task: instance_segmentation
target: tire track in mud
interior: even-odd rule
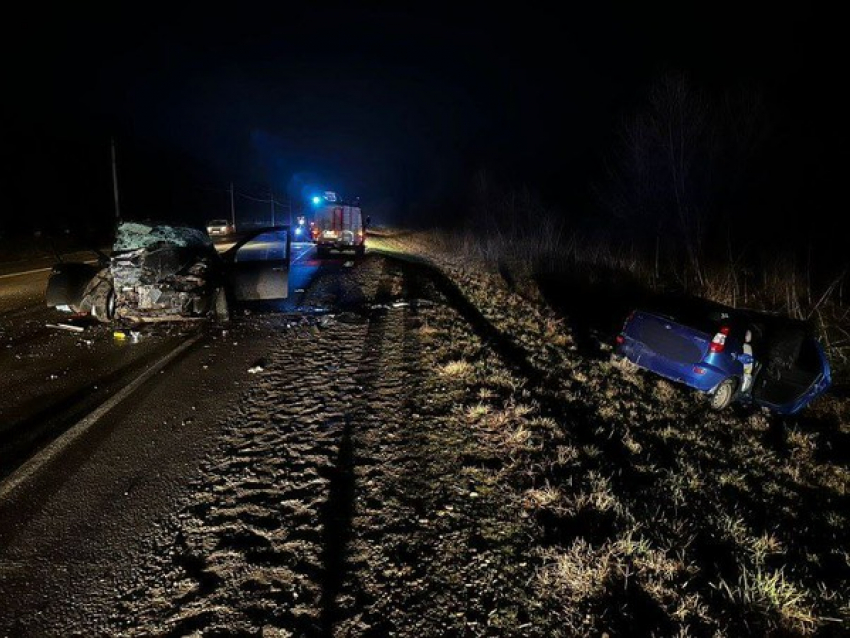
[[[388,310],[381,320],[371,322],[365,344],[363,361],[355,376],[363,393],[352,411],[353,427],[352,463],[349,469],[349,494],[352,499],[346,539],[347,551],[337,553],[338,563],[328,563],[330,579],[323,615],[321,636],[329,638],[336,635],[367,635],[377,619],[369,617],[368,611],[376,602],[374,582],[376,565],[375,554],[381,554],[386,540],[386,530],[375,522],[373,507],[383,511],[385,493],[375,489],[375,485],[383,487],[389,468],[396,468],[399,458],[410,458],[414,453],[407,434],[417,428],[411,420],[410,397],[418,385],[416,377],[417,354],[409,349],[408,310]],[[385,275],[375,303],[387,303],[404,291],[404,272],[391,262],[386,262]]]
[[[432,393],[444,390],[421,334],[423,318],[416,305],[391,309],[389,301],[420,296],[444,303],[446,296],[428,272],[410,263],[373,257],[339,275],[347,280],[329,283],[331,297],[355,290],[355,302],[370,301],[379,307],[367,318],[348,311],[337,316],[337,323],[324,330],[293,331],[282,337],[237,416],[228,422],[218,453],[206,464],[194,489],[195,495],[150,548],[162,556],[140,572],[137,586],[124,594],[113,620],[119,635],[209,635],[352,636],[482,634],[494,613],[509,609],[528,575],[512,565],[519,550],[513,517],[504,513],[495,497],[470,497],[477,485],[464,472],[475,436],[451,419],[452,398],[432,400]],[[451,304],[443,309],[448,321],[459,322],[467,334],[476,332]]]
[[[387,324],[395,318],[377,314],[368,323],[360,361],[355,373],[356,391],[347,413],[338,455],[322,516],[324,543],[324,562],[323,591],[319,627],[321,636],[333,636],[335,626],[344,615],[339,606],[339,599],[349,571],[348,552],[355,512],[356,475],[355,466],[364,460],[358,448],[365,429],[369,428],[376,416],[374,396],[381,392],[380,383],[385,376],[384,362],[393,359],[386,340]],[[387,303],[393,295],[393,277],[387,272],[388,262],[382,259],[383,267],[379,285],[374,297],[375,304]],[[398,389],[394,380],[393,390]]]
[[[390,266],[402,288],[402,297],[411,300],[421,298],[437,304],[441,319],[426,305],[411,304],[403,313],[391,313],[385,325],[383,374],[370,405],[372,418],[356,431],[355,496],[357,505],[352,523],[348,575],[340,593],[335,627],[324,636],[385,636],[496,635],[503,611],[514,619],[526,617],[518,593],[529,576],[521,559],[517,561],[516,515],[495,496],[475,493],[477,468],[467,466],[479,442],[466,424],[460,424],[453,417],[456,393],[446,393],[445,382],[433,369],[436,362],[425,337],[429,321],[456,324],[465,335],[474,332],[461,313],[451,303],[429,271],[409,262],[392,260]]]
[[[226,432],[220,454],[206,467],[194,499],[179,521],[176,548],[170,553],[176,569],[169,569],[170,591],[147,590],[168,603],[166,608],[149,617],[153,624],[141,630],[175,636],[218,628],[245,632],[260,627],[290,627],[307,634],[316,634],[319,620],[316,610],[320,603],[325,572],[323,561],[322,511],[328,495],[346,426],[343,408],[353,387],[351,379],[356,364],[331,352],[319,353],[304,343],[299,351],[319,369],[334,372],[338,383],[328,384],[324,375],[299,374],[296,384],[289,372],[296,363],[291,351],[275,357],[248,402]],[[346,350],[358,341],[355,330],[345,330],[337,342]]]
[[[132,627],[115,617],[125,635],[183,635],[197,631],[257,632],[295,631],[300,635],[329,635],[337,616],[336,601],[346,568],[346,548],[353,508],[353,468],[356,431],[380,377],[384,318],[370,321],[339,322],[327,330],[294,331],[282,339],[247,400],[225,430],[219,453],[205,466],[192,500],[173,523],[174,536],[157,539],[156,546],[165,556],[147,569],[138,586],[123,597],[121,618],[137,618]],[[383,260],[371,260],[345,285],[359,287],[365,296],[373,299]]]

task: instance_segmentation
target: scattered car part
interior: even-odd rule
[[[56,324],[46,324],[45,327],[62,330],[73,332],[81,332],[85,331],[85,327],[81,326],[77,326],[69,324],[63,323]]]

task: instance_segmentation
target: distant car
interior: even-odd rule
[[[311,232],[306,222],[306,217],[302,215],[297,217],[296,222],[292,230],[293,234],[293,242],[310,242],[313,240]]]
[[[146,322],[205,317],[228,318],[230,302],[263,301],[287,298],[290,242],[289,227],[255,229],[222,254],[218,253],[207,235],[194,228],[157,224],[126,222],[118,226],[111,256],[101,255],[100,265],[80,263],[60,263],[53,268],[46,291],[47,306],[81,315],[88,315],[102,322],[121,320],[132,322]]]
[[[712,408],[720,410],[737,401],[766,407],[780,414],[794,414],[827,390],[831,383],[830,367],[824,351],[807,323],[767,313],[735,309],[707,302],[678,300],[651,310],[636,310],[629,316],[616,340],[613,359],[629,361],[639,367],[708,394]],[[747,330],[752,336],[752,348],[755,365],[749,390],[741,392],[745,373],[742,358]]]
[[[212,237],[219,236],[229,236],[235,234],[235,226],[231,224],[228,220],[220,219],[209,221],[206,226],[208,234]]]

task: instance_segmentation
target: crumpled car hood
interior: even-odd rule
[[[208,312],[211,292],[210,280],[217,255],[209,238],[201,231],[191,228],[126,222],[118,227],[111,264],[116,300],[116,315],[125,318],[170,318],[196,316]]]

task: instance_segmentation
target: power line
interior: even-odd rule
[[[271,203],[272,199],[263,199],[255,197],[242,193],[238,191],[234,191],[235,194],[245,199],[256,202],[263,203]]]
[[[291,200],[282,201],[276,198],[261,198],[239,191],[234,188],[216,188],[204,186],[198,184],[194,184],[193,187],[199,190],[237,196],[258,203],[270,204],[273,200],[275,205],[283,207],[286,206],[291,206]]]

